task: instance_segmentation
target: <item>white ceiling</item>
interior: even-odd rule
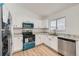
[[[77,5],[73,3],[74,4],[70,3],[18,3],[20,4],[16,4],[23,7],[27,9],[40,16],[43,17],[43,16],[46,17],[52,14],[56,14],[55,13],[63,10],[72,6]]]

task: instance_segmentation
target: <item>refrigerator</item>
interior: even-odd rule
[[[6,19],[7,19],[7,22],[5,22],[5,20],[3,16],[4,16],[4,15],[3,11],[4,13],[3,9],[3,5],[5,4],[0,4],[0,56],[9,56],[11,51],[10,49],[11,45],[11,15],[9,11],[8,10],[8,15]]]

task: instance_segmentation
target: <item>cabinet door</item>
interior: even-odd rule
[[[45,44],[50,47],[51,43],[50,44],[51,41],[48,35],[45,35],[43,40],[44,44]]]
[[[57,37],[53,36],[49,39],[51,40],[50,43],[50,47],[55,50],[58,51],[58,41]]]
[[[79,40],[77,41],[76,42],[76,56],[79,56]]]
[[[40,44],[41,44],[41,36],[40,35],[36,35],[35,38],[35,44],[36,46]]]
[[[39,34],[41,35],[36,35],[35,44],[38,45],[43,43],[48,44],[48,36],[43,34]]]
[[[22,37],[15,37],[13,41],[13,46],[12,44],[13,48],[13,52],[21,51],[23,48],[23,42]]]

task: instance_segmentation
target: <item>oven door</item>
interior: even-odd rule
[[[35,47],[35,35],[27,35],[29,36],[25,36],[23,39],[23,50],[27,50],[31,48]]]

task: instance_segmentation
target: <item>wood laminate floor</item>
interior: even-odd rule
[[[45,46],[46,45],[41,44],[43,45],[40,45],[34,48],[24,51],[18,52],[13,54],[13,56],[61,56],[59,54]]]

